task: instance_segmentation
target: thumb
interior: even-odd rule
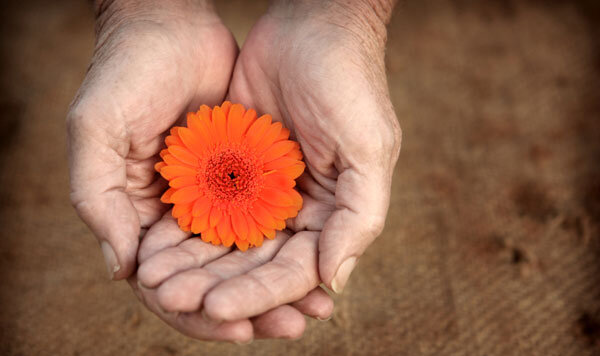
[[[383,228],[389,203],[391,180],[391,173],[372,170],[365,172],[360,172],[355,169],[346,169],[338,177],[336,188],[336,209],[325,223],[319,241],[319,270],[322,281],[336,293],[341,293],[360,256],[381,232]]]
[[[139,240],[140,226],[138,214],[126,192],[126,163],[124,158],[129,148],[123,129],[98,117],[100,111],[82,110],[73,107],[67,117],[68,142],[71,188],[71,200],[78,214],[96,236],[101,247],[111,279],[123,279],[134,273],[136,262],[136,256]]]

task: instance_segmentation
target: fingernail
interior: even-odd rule
[[[331,285],[334,292],[338,294],[342,292],[347,281],[357,262],[357,257],[350,257],[343,262],[338,269],[338,270],[332,281]]]
[[[109,276],[109,279],[113,280],[115,273],[119,271],[120,269],[116,255],[114,251],[108,242],[104,241],[101,244],[101,248],[104,256]]]
[[[328,316],[330,317],[324,318],[316,317],[316,319],[322,322],[326,322],[332,319],[332,316]]]

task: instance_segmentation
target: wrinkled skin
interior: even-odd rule
[[[236,61],[237,48],[231,36],[211,10],[173,6],[156,20],[156,13],[114,14],[100,26],[98,45],[88,74],[68,115],[72,190],[72,199],[77,211],[101,242],[113,279],[127,278],[139,298],[158,316],[183,333],[201,339],[247,342],[255,338],[297,338],[306,328],[303,314],[322,319],[330,317],[333,307],[331,299],[319,286],[320,282],[341,293],[356,260],[382,230],[389,200],[391,177],[400,147],[400,130],[388,97],[383,60],[384,40],[370,27],[352,26],[352,18],[319,16],[300,8],[291,10],[275,6],[253,27]],[[166,185],[153,170],[166,131],[186,113],[204,103],[215,106],[227,95],[230,100],[255,108],[259,113],[271,113],[275,120],[283,121],[301,145],[308,168],[297,184],[305,203],[300,213],[276,239],[245,252],[207,244],[180,230],[158,199]],[[202,10],[205,16],[187,16]]]

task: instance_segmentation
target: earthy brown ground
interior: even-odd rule
[[[587,355],[600,354],[600,32],[598,7],[591,1],[412,1],[398,7],[390,28],[387,61],[392,97],[404,131],[403,149],[397,169],[387,227],[359,264],[344,295],[336,298],[335,316],[329,323],[310,321],[304,337],[298,341],[257,341],[246,347],[190,340],[171,330],[139,304],[125,283],[107,282],[99,247],[69,205],[64,120],[67,106],[83,77],[93,47],[93,19],[85,0],[23,2],[2,6],[0,104],[0,355],[190,355],[195,354],[286,355]],[[266,4],[248,1],[219,2],[219,10],[240,41]]]

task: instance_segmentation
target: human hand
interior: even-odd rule
[[[301,144],[308,170],[298,183],[304,199],[304,207],[288,226],[297,233],[291,237],[281,233],[274,241],[266,241],[262,247],[244,252],[224,250],[198,241],[184,240],[185,236],[168,242],[154,237],[159,235],[158,224],[149,231],[140,249],[139,281],[144,286],[157,289],[156,303],[163,309],[175,312],[192,312],[202,309],[208,320],[231,321],[251,317],[321,291],[315,289],[321,280],[336,292],[341,291],[356,260],[382,229],[388,205],[392,172],[400,148],[400,130],[388,97],[383,60],[384,41],[360,15],[330,16],[296,2],[275,7],[257,23],[249,35],[238,59],[230,87],[230,98],[262,113],[271,113],[275,120],[283,121]],[[312,304],[313,310],[304,312],[321,317],[329,313],[330,304],[324,299]],[[159,252],[146,259],[146,249]],[[177,225],[172,219],[168,218],[163,224]],[[370,13],[370,21],[379,21]]]
[[[344,7],[335,1],[323,2],[300,1],[296,2],[278,1],[257,24],[249,35],[237,61],[229,92],[232,100],[272,114],[275,119],[283,121],[301,145],[308,171],[299,179],[299,187],[304,200],[304,208],[288,225],[294,231],[321,231],[318,244],[318,272],[323,282],[337,293],[341,292],[357,260],[383,229],[389,201],[392,173],[399,154],[401,139],[401,131],[390,100],[385,74],[384,55],[386,33],[385,24],[391,14],[393,1],[358,1]]]
[[[111,279],[124,279],[135,271],[140,232],[148,228],[161,217],[167,208],[159,199],[167,184],[153,170],[164,141],[165,133],[182,115],[203,103],[220,103],[225,95],[237,53],[236,42],[207,2],[122,0],[100,2],[97,6],[96,48],[85,79],[71,106],[67,118],[72,203],[81,217],[93,231],[102,247]]]

